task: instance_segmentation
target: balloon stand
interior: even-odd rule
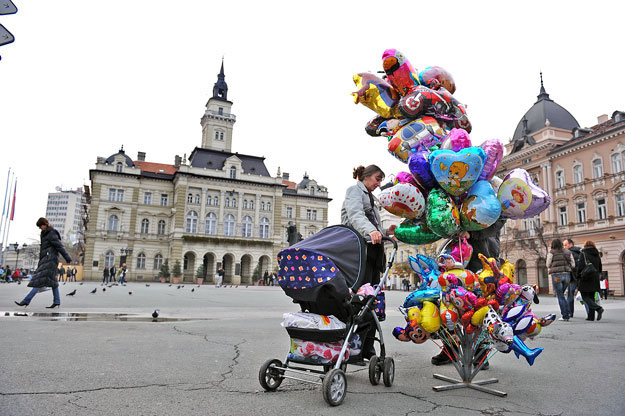
[[[457,326],[453,334],[445,330],[438,331],[446,352],[450,357],[461,379],[460,380],[439,374],[433,374],[434,378],[452,383],[448,385],[434,386],[433,390],[438,392],[458,389],[463,388],[468,388],[476,390],[501,397],[506,397],[508,393],[484,387],[484,385],[496,383],[500,380],[493,378],[477,381],[474,380],[475,376],[481,371],[485,364],[494,354],[493,350],[487,342],[483,343],[486,335],[484,330],[475,332],[471,334],[467,333],[461,326]],[[485,345],[487,345],[486,349],[480,349]]]

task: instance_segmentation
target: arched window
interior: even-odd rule
[[[254,209],[254,201],[252,200],[250,200],[250,209],[254,210],[252,209]]]
[[[222,140],[223,142],[224,138],[224,133],[222,132],[220,132],[220,140]]]
[[[555,172],[556,182],[556,188],[563,188],[565,185],[565,174],[563,170],[558,170]]]
[[[216,234],[216,228],[217,218],[216,214],[215,214],[211,212],[207,215],[206,220],[205,233],[209,235],[213,235]]]
[[[209,195],[208,194],[206,204],[210,206],[212,202],[212,197]]]
[[[248,205],[247,200],[243,200],[243,209],[247,209]]]
[[[164,235],[166,232],[166,222],[163,220],[159,220],[158,225],[158,231],[157,231],[159,235]]]
[[[219,138],[219,132],[215,132],[215,140],[218,140]]]
[[[195,204],[200,204],[200,194],[196,194],[195,197]]]
[[[197,231],[198,214],[194,211],[189,211],[186,217],[186,224],[185,231],[188,233],[196,233]]]
[[[593,178],[596,179],[601,178],[603,175],[603,170],[602,159],[598,158],[597,158],[592,161],[593,171]]]
[[[108,230],[112,231],[116,231],[118,230],[119,222],[117,215],[112,215],[109,217],[108,224]]]
[[[232,207],[235,208],[237,207],[237,202],[236,198],[233,198],[232,201]]]
[[[269,225],[270,223],[268,219],[264,217],[264,218],[261,219],[260,224],[260,237],[263,238],[268,238],[269,236]]]
[[[234,234],[234,226],[235,220],[233,214],[229,214],[225,216],[224,221],[224,235],[227,236],[233,236]]]
[[[187,197],[187,203],[189,203],[189,204],[193,203],[193,194],[189,193]]]
[[[614,173],[620,173],[623,169],[621,154],[617,153],[611,155],[612,171]]]
[[[236,169],[237,171],[236,167],[232,166],[230,169],[230,178],[232,179],[236,179]]]
[[[105,267],[108,266],[110,267],[114,265],[114,259],[115,261],[114,253],[111,251],[109,251],[105,253],[104,264]]]
[[[225,207],[230,207],[230,199],[227,197],[226,196],[225,203]]]
[[[163,257],[161,254],[157,254],[154,258],[154,265],[153,269],[156,270],[160,270],[161,266],[162,268],[163,261]]]
[[[214,204],[212,205],[217,206],[219,205],[219,200],[217,196],[216,196],[212,199],[214,200]]]
[[[252,219],[250,216],[246,216],[243,218],[242,225],[242,236],[245,237],[251,237],[252,235]]]
[[[117,162],[116,167],[116,172],[122,172],[123,166],[122,162]]]
[[[143,253],[140,253],[137,257],[137,269],[145,269],[146,257],[147,256]]]
[[[271,202],[267,202],[266,209],[267,207],[267,211],[271,211]]]
[[[149,220],[147,219],[143,219],[141,223],[141,231],[139,231],[143,234],[147,234],[149,231]]]
[[[260,207],[261,211],[264,211],[265,209],[265,202],[263,202],[265,201],[261,202],[261,206]]]
[[[575,184],[579,184],[583,182],[584,180],[583,173],[583,169],[581,164],[580,164],[573,166],[573,172],[574,182]]]

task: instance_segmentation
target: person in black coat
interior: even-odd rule
[[[103,273],[103,284],[107,284],[109,283],[110,271],[109,266],[105,266]]]
[[[571,275],[571,280],[570,280],[567,292],[567,297],[566,299],[568,304],[570,316],[572,318],[574,314],[575,295],[576,293],[578,284],[577,279],[576,268]],[[579,259],[581,255],[581,249],[575,245],[573,239],[568,238],[563,241],[563,247],[570,251],[573,256],[576,265],[579,264]]]
[[[588,316],[586,320],[595,321],[595,311],[597,314],[597,320],[601,320],[604,309],[595,302],[596,292],[600,291],[600,279],[602,268],[601,258],[594,242],[589,240],[585,242],[577,265],[576,272],[578,284],[578,288],[584,302],[588,307]],[[592,263],[596,270],[589,275],[582,277],[582,272],[588,263]]]
[[[47,219],[42,217],[38,220],[36,224],[41,230],[41,240],[39,260],[37,267],[28,286],[33,288],[25,298],[20,302],[14,302],[20,306],[27,306],[35,295],[38,293],[40,288],[47,287],[51,287],[53,292],[53,304],[48,308],[52,308],[60,306],[60,297],[58,288],[57,273],[58,255],[61,254],[68,263],[71,263],[71,257],[61,242],[61,237],[57,230],[50,225]]]

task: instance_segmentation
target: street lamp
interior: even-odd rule
[[[126,255],[130,256],[132,254],[133,250],[132,248],[121,248],[120,251],[122,255]]]
[[[14,251],[16,251],[16,260],[15,269],[19,268],[18,267],[19,254],[20,250],[18,242],[10,245],[12,246]],[[27,245],[25,242],[22,247],[22,250],[26,249]]]

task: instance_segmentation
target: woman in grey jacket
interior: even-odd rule
[[[375,205],[377,199],[373,196],[372,192],[379,187],[385,176],[383,171],[377,165],[370,165],[366,167],[360,166],[354,169],[353,176],[358,182],[347,189],[341,212],[341,223],[352,227],[364,237],[369,236],[372,240],[367,245],[367,256],[366,273],[364,283],[378,284],[380,280],[380,273],[384,270],[385,260],[384,248],[382,244],[382,234],[391,235],[397,226],[391,225],[386,231],[382,230],[381,222],[378,209]]]
[[[559,320],[564,321],[568,321],[572,314],[568,307],[568,303],[563,294],[567,289],[571,280],[571,273],[576,267],[574,258],[571,252],[563,247],[562,241],[558,239],[554,239],[551,243],[551,249],[547,256],[546,265],[551,276],[553,288],[558,300],[559,305],[562,316]]]

